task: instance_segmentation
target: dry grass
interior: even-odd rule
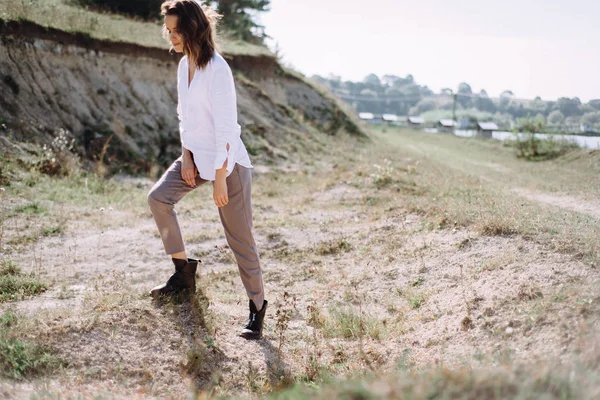
[[[0,14],[0,19],[7,20],[26,20],[34,22],[42,26],[53,28],[68,32],[83,33],[97,39],[138,44],[144,46],[168,49],[168,43],[162,36],[162,24],[158,22],[149,22],[134,19],[119,15],[88,10],[75,4],[68,0],[18,0],[16,1],[4,1]],[[225,33],[222,40],[224,53],[235,55],[246,55],[274,57],[272,53],[265,47],[231,39]]]
[[[236,335],[247,316],[246,299],[232,255],[224,240],[208,187],[183,199],[177,208],[190,252],[202,256],[196,297],[154,305],[146,296],[147,289],[165,278],[170,271],[144,198],[152,182],[123,180],[96,181],[86,174],[54,179],[15,169],[7,175],[14,178],[4,193],[6,261],[16,261],[20,247],[8,244],[15,235],[14,225],[59,226],[50,217],[62,208],[68,217],[59,235],[41,236],[21,249],[44,252],[44,264],[23,265],[24,274],[37,269],[53,284],[42,300],[15,301],[15,316],[21,321],[14,333],[51,348],[70,365],[68,373],[55,366],[46,370],[49,392],[92,397],[102,391],[123,399],[141,393],[151,398],[180,398],[195,392],[199,397],[350,398],[577,398],[591,399],[599,394],[600,385],[594,377],[600,367],[597,334],[600,275],[594,267],[599,235],[593,219],[540,205],[515,194],[506,181],[535,182],[535,177],[481,179],[480,173],[461,169],[460,139],[444,137],[440,141],[403,131],[391,135],[376,133],[371,144],[356,149],[348,138],[333,143],[353,159],[333,153],[313,164],[284,170],[273,167],[254,174],[253,201],[256,240],[261,254],[269,306],[263,341],[245,342]],[[491,157],[497,149],[484,142],[468,152],[473,159]],[[558,159],[565,174],[580,164]],[[443,158],[409,148],[418,145],[428,153],[444,148]],[[49,311],[30,312],[45,303]],[[507,158],[510,167],[523,161]],[[35,394],[23,384],[19,390]],[[64,265],[74,265],[73,270],[65,272]]]

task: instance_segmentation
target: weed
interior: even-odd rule
[[[296,310],[296,296],[290,296],[289,292],[284,292],[283,297],[278,303],[278,307],[276,313],[276,320],[275,331],[278,335],[279,340],[278,353],[278,358],[281,358],[282,349],[284,345],[285,339],[285,333],[289,327],[289,323],[291,319],[293,311]],[[289,303],[291,298],[291,304]]]
[[[252,366],[251,362],[248,362],[248,366],[245,375],[246,386],[250,392],[260,395],[264,394],[266,391],[268,386],[268,382],[265,376],[259,372],[256,368]]]
[[[371,175],[372,181],[374,186],[378,189],[382,189],[389,186],[394,182],[393,176],[394,170],[391,161],[385,158],[383,166],[376,164],[374,165],[376,172]]]
[[[0,374],[4,377],[17,380],[29,377],[40,375],[44,373],[53,371],[63,365],[63,361],[53,355],[51,349],[33,342],[16,338],[17,333],[13,332],[18,322],[16,315],[11,310],[6,310],[0,317]]]
[[[321,329],[325,326],[326,320],[316,302],[317,301],[313,301],[307,308],[308,314],[307,324],[312,327],[316,329]]]
[[[46,237],[51,236],[58,235],[62,233],[64,228],[62,225],[60,225],[56,226],[46,227],[42,229],[42,235]]]
[[[427,298],[426,293],[417,291],[411,288],[415,286],[411,283],[409,289],[396,288],[397,293],[400,297],[404,297],[408,302],[412,309],[417,309],[421,307],[425,302]],[[413,283],[417,282],[416,279]]]
[[[425,281],[425,277],[421,275],[419,275],[412,281],[411,281],[410,285],[413,287],[419,286]]]
[[[340,337],[350,339],[356,339],[362,336],[367,335],[375,340],[381,338],[382,329],[379,322],[376,318],[357,312],[354,308],[346,306],[347,307],[335,307],[330,310],[325,325],[324,333],[326,337]]]
[[[15,208],[14,211],[16,213],[29,215],[40,214],[45,213],[46,209],[42,207],[36,202],[32,202]]]
[[[41,293],[47,290],[47,285],[44,283],[39,281],[37,277],[32,274],[25,274],[16,266],[12,262],[8,261],[9,262],[3,262],[0,271],[0,302],[19,300]]]
[[[321,255],[336,255],[345,252],[350,251],[352,247],[350,243],[344,238],[341,239],[326,241],[320,243],[317,247],[317,253]]]

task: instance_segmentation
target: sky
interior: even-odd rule
[[[271,0],[271,10],[257,17],[273,39],[268,43],[272,47],[277,44],[283,56],[284,63],[307,75],[339,75],[344,80],[360,81],[370,73],[404,76],[412,74],[418,84],[426,85],[438,93],[441,88],[457,89],[460,82],[468,82],[476,92],[484,88],[490,96],[497,96],[505,90],[512,90],[518,98],[533,98],[539,96],[546,100],[554,100],[560,97],[578,97],[583,101],[600,98],[600,0],[301,0]]]

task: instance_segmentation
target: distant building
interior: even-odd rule
[[[364,122],[373,125],[380,125],[382,121],[381,118],[372,113],[368,113],[364,112],[363,113],[359,113],[359,119]]]
[[[464,117],[466,118],[462,118],[458,121],[457,128],[463,130],[477,130],[478,128],[478,123],[476,119],[472,117]]]
[[[589,125],[581,124],[580,127],[580,132],[584,134],[595,134],[600,133],[595,128]]]
[[[455,126],[456,127],[457,126],[457,122],[451,119],[440,119],[438,122],[437,127],[438,131],[443,132],[452,132]]]
[[[402,125],[402,123],[400,119],[397,115],[393,114],[382,114],[382,119],[387,125],[392,126],[398,126]]]
[[[370,113],[363,112],[359,113],[359,118],[364,121],[369,121],[374,119],[374,114]]]
[[[423,127],[425,122],[423,118],[421,117],[417,117],[409,116],[407,120],[407,126],[415,129],[419,129]]]
[[[498,131],[499,129],[498,125],[494,122],[478,122],[477,125],[477,132],[478,136],[487,138],[491,138],[492,136],[493,131]]]

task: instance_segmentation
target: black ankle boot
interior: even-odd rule
[[[246,326],[242,331],[241,336],[247,339],[258,339],[262,337],[263,323],[268,303],[265,299],[262,307],[260,311],[258,311],[253,301],[249,300],[250,313],[248,322]]]
[[[172,258],[176,270],[166,283],[155,287],[150,292],[151,296],[156,297],[160,295],[168,295],[177,293],[186,290],[194,293],[196,288],[195,281],[195,276],[198,264],[200,260],[191,259],[185,260]]]

